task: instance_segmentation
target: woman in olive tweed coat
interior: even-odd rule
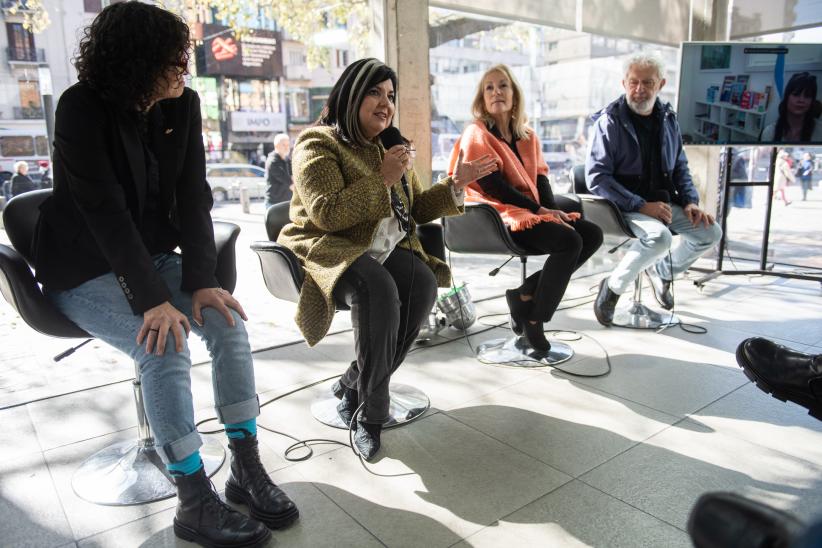
[[[462,187],[497,168],[487,157],[468,163],[461,163],[453,175],[425,191],[411,167],[411,149],[408,142],[385,149],[378,136],[392,123],[397,79],[393,70],[374,58],[352,62],[335,85],[316,127],[304,131],[297,140],[292,157],[295,189],[290,208],[291,222],[279,233],[278,242],[290,248],[304,264],[305,274],[295,319],[309,345],[314,345],[326,335],[338,302],[351,306],[357,357],[333,389],[341,404],[337,407],[342,420],[357,430],[353,441],[366,460],[378,451],[381,425],[388,417],[390,375],[400,365],[432,307],[438,286],[450,285],[450,269],[441,261],[425,254],[415,234],[416,224],[429,222],[443,216],[462,213]]]

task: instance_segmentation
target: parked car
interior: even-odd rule
[[[568,143],[557,140],[542,140],[541,144],[543,156],[548,166],[551,171],[558,174],[566,172],[573,166],[573,147]]]
[[[228,164],[216,163],[206,165],[206,179],[211,187],[215,202],[223,202],[229,200],[238,200],[240,188],[246,188],[251,199],[264,198],[266,185],[264,169],[250,164]]]

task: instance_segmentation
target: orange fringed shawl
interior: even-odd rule
[[[508,145],[490,133],[483,121],[475,121],[468,126],[454,145],[449,162],[448,174],[452,175],[457,162],[459,150],[463,149],[463,162],[475,160],[487,153],[494,157],[505,181],[521,193],[532,198],[534,202],[539,203],[539,196],[536,184],[537,175],[548,175],[548,168],[542,154],[539,141],[533,131],[527,139],[516,140],[516,145],[522,160],[522,164]],[[476,202],[489,204],[498,211],[505,225],[512,231],[523,231],[541,222],[562,222],[555,214],[540,215],[513,205],[500,202],[494,198],[483,193],[477,182],[473,181],[466,188],[466,202]]]

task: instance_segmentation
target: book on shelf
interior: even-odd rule
[[[724,76],[724,79],[721,90],[720,98],[720,102],[730,102],[731,94],[731,88],[735,81],[736,81],[736,77],[734,75]]]
[[[750,76],[748,75],[737,75],[736,80],[733,84],[731,90],[731,97],[730,102],[735,105],[740,105],[742,98],[743,93],[746,91]]]

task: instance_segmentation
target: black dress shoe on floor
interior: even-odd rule
[[[251,517],[262,522],[271,529],[279,529],[287,527],[299,518],[299,511],[294,503],[270,478],[261,461],[256,436],[250,436],[240,439],[229,439],[229,447],[231,451],[230,469],[225,492],[226,498],[235,503],[248,505]]]
[[[655,266],[653,265],[646,269],[645,272],[650,282],[653,294],[656,300],[663,309],[670,310],[674,308],[674,299],[672,291],[672,287],[673,281],[662,279],[658,273]]]
[[[812,355],[796,351],[763,338],[751,338],[742,342],[737,348],[736,355],[737,361],[749,379],[765,392],[782,401],[791,401],[806,408],[813,417],[822,420],[822,355]]]
[[[785,512],[731,493],[716,492],[703,494],[693,508],[688,522],[687,529],[695,548],[788,548],[802,532],[804,527],[800,521]]]
[[[359,404],[357,391],[345,386],[338,380],[332,387],[332,391],[337,398],[341,400],[336,409],[340,418],[346,426],[349,426]]]
[[[608,283],[608,278],[604,278],[600,284],[598,293],[594,303],[594,309],[595,315],[600,324],[607,326],[611,326],[613,322],[614,311],[619,298],[619,295],[610,290]]]
[[[382,424],[367,423],[356,421],[356,431],[354,435],[354,444],[357,450],[364,460],[369,461],[374,457],[379,450],[381,445],[380,437],[382,428]]]
[[[520,292],[515,289],[506,290],[506,299],[510,314],[510,322],[512,331],[517,335],[523,335],[523,324],[526,322],[532,306],[532,301],[522,301]]]

